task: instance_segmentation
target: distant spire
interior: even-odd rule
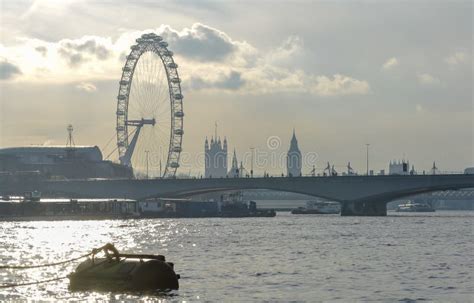
[[[234,149],[233,154],[232,163],[231,167],[228,173],[228,176],[235,178],[240,176],[238,164],[235,148]]]
[[[218,127],[217,121],[215,121],[215,140],[217,140],[217,125]]]
[[[298,143],[295,132],[295,129],[293,129],[293,133],[292,138],[290,144],[290,150],[298,150]]]
[[[233,170],[234,168],[238,168],[238,163],[236,153],[235,147],[233,153],[232,166]]]

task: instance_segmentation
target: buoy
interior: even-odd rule
[[[178,280],[180,276],[174,272],[174,264],[166,261],[164,256],[160,255],[128,254],[122,254],[111,244],[109,243],[98,249],[94,249],[91,257],[79,264],[75,271],[68,276],[70,282],[69,286],[70,290],[130,291],[159,290],[174,290],[179,288]],[[104,258],[95,258],[95,255],[102,251],[106,254]]]

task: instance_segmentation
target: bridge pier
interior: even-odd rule
[[[341,206],[341,216],[387,216],[387,207],[385,202],[343,202]]]

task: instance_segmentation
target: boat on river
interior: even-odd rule
[[[179,285],[178,281],[180,277],[174,270],[174,264],[166,261],[164,255],[126,254],[121,253],[111,244],[109,243],[100,248],[93,250],[92,257],[79,264],[75,271],[68,276],[70,282],[69,289],[73,291],[95,290],[108,291],[137,291],[160,290],[171,290],[178,289]],[[95,255],[102,251],[106,254],[104,258],[95,258]]]
[[[243,197],[243,193],[240,191],[237,192],[226,194],[221,195],[221,199],[218,204],[219,208],[219,217],[275,217],[276,213],[274,209],[263,209],[257,208],[257,203],[254,201],[244,201]]]
[[[426,203],[413,203],[412,201],[408,201],[407,203],[402,204],[398,205],[396,212],[435,212],[435,209],[430,205]]]
[[[336,202],[326,201],[307,201],[306,206],[307,207],[299,207],[291,211],[292,214],[339,214],[341,210],[340,204]]]

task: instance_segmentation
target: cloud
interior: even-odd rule
[[[427,73],[423,73],[418,75],[417,76],[418,80],[420,84],[427,85],[432,85],[439,84],[440,82],[440,80],[431,75]]]
[[[77,88],[90,92],[94,90],[93,86],[85,85],[98,80],[118,80],[126,57],[130,52],[130,48],[143,33],[155,32],[163,37],[174,54],[174,58],[178,65],[183,87],[190,90],[217,90],[241,94],[262,94],[299,92],[323,96],[362,94],[369,93],[368,81],[356,79],[348,75],[343,75],[335,71],[333,77],[310,71],[305,71],[297,67],[301,56],[305,52],[303,40],[299,37],[294,35],[283,37],[281,44],[269,49],[258,49],[245,41],[237,41],[222,31],[200,23],[195,23],[189,28],[177,30],[168,25],[163,25],[158,28],[140,31],[125,31],[113,41],[111,37],[85,36],[74,39],[64,39],[54,42],[24,38],[20,39],[20,43],[10,47],[0,46],[0,55],[21,63],[19,67],[23,73],[19,79],[23,81],[42,82],[74,83]]]
[[[47,54],[48,49],[44,46],[39,46],[35,48],[36,51],[40,53],[44,58]]]
[[[14,77],[22,74],[21,70],[15,65],[7,61],[4,61],[0,62],[0,80],[8,80],[14,78]]]
[[[102,39],[97,39],[97,37],[83,37],[82,39],[74,40],[63,40],[59,43],[59,47],[58,52],[61,56],[67,60],[70,66],[74,67],[88,60],[87,56],[92,56],[101,61],[108,59],[112,55],[112,50],[105,46],[102,42],[97,40],[104,40]]]
[[[101,44],[94,39],[96,38],[90,38],[85,41],[64,41],[61,43],[64,49],[68,50],[72,50],[81,53],[88,53],[96,56],[100,60],[104,60],[108,58],[111,52],[107,47]]]
[[[220,75],[219,79],[216,80],[212,80],[201,77],[195,76],[197,77],[191,77],[189,82],[189,88],[194,90],[207,89],[214,89],[235,90],[239,89],[246,83],[242,78],[240,73],[235,71],[231,71],[228,75]]]
[[[97,88],[94,84],[85,82],[78,83],[75,87],[80,90],[91,93],[91,92],[95,92],[97,89]]]
[[[392,69],[397,66],[399,65],[399,60],[395,57],[391,57],[393,58],[390,58],[384,63],[382,67],[384,70],[388,70]]]
[[[348,95],[361,95],[369,93],[370,89],[368,82],[355,79],[339,74],[335,74],[332,79],[325,76],[318,76],[316,79],[316,85],[312,88],[318,95],[325,96]]]
[[[453,67],[459,65],[468,61],[468,55],[463,51],[457,51],[445,58],[445,60],[449,65]]]
[[[173,50],[181,55],[194,60],[215,61],[222,61],[239,52],[245,52],[252,49],[246,42],[240,42],[234,41],[225,33],[217,29],[199,23],[195,23],[189,28],[184,28],[183,30],[179,31],[173,29],[167,25],[161,26],[158,30],[158,34],[162,36],[169,44],[173,46]]]
[[[289,63],[293,58],[297,56],[301,56],[304,51],[304,44],[303,39],[298,36],[292,35],[287,38],[281,45],[274,50],[269,52],[266,56],[266,60],[268,63],[280,65]]]
[[[64,49],[59,49],[58,52],[63,58],[67,60],[69,66],[71,67],[75,67],[79,65],[85,61],[81,53],[72,53]]]

